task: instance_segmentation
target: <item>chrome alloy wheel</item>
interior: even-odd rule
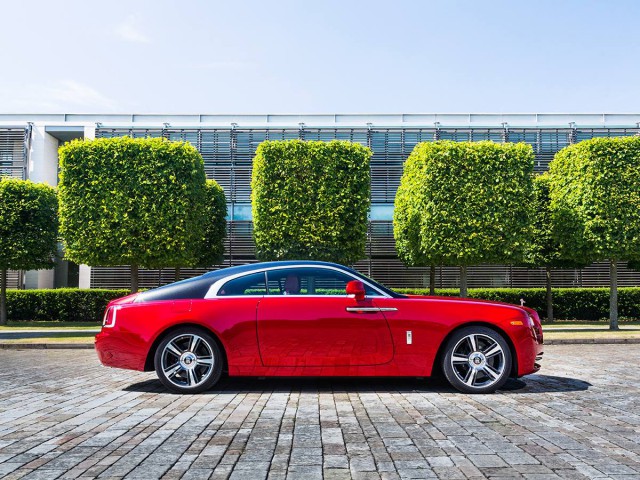
[[[483,388],[490,387],[502,378],[506,365],[505,353],[502,346],[494,339],[484,334],[473,333],[465,336],[455,344],[451,357],[451,368],[457,379],[470,388]]]
[[[182,334],[174,337],[164,346],[161,356],[161,367],[166,379],[177,387],[188,388],[194,388],[200,386],[208,380],[214,370],[215,363],[213,350],[209,342],[197,334]]]

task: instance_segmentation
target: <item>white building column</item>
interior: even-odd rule
[[[44,125],[34,125],[32,131],[31,148],[29,154],[28,177],[31,181],[38,183],[45,183],[54,187],[58,185],[58,140],[46,132]],[[54,288],[54,269],[47,270],[29,271],[25,273],[25,288]]]

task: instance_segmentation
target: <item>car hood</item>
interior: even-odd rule
[[[524,306],[503,302],[491,300],[487,300],[463,297],[439,296],[415,295],[405,295],[410,298],[430,300],[447,301],[447,302],[471,304],[482,304],[497,305],[513,307],[520,309],[530,314],[535,313],[535,310]]]

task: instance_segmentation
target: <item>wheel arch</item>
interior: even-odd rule
[[[144,367],[144,371],[152,371],[155,369],[154,360],[155,353],[159,345],[166,336],[175,331],[181,328],[188,327],[194,328],[202,331],[212,336],[212,337],[216,342],[222,353],[224,362],[223,371],[228,368],[228,362],[227,353],[223,343],[215,332],[199,323],[185,322],[172,325],[159,333],[147,353]]]
[[[432,377],[434,373],[442,374],[442,356],[444,355],[448,341],[455,333],[464,328],[475,326],[481,326],[492,330],[501,335],[509,347],[511,355],[511,369],[508,377],[515,378],[518,376],[518,364],[517,353],[513,342],[509,335],[501,328],[495,324],[480,320],[467,322],[457,326],[450,331],[444,338],[440,344],[434,361]]]

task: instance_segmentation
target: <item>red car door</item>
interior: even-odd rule
[[[344,298],[332,297],[273,296],[263,298],[258,307],[257,325],[260,354],[264,366],[342,366],[377,365],[389,362],[393,356],[393,346],[389,328],[383,315],[370,300],[359,302],[345,296]],[[364,309],[351,311],[347,309]]]
[[[313,269],[287,269],[295,272],[301,280],[302,291],[290,294],[285,289],[289,284],[293,285],[291,272],[279,271],[279,283],[272,279],[274,275],[270,276],[269,286],[270,293],[260,301],[257,314],[257,326],[260,355],[264,365],[278,367],[359,366],[384,364],[392,360],[394,348],[388,324],[384,316],[369,297],[362,301],[357,301],[336,289],[332,290],[320,287],[327,284],[336,285],[336,280],[326,278],[334,273],[322,272],[315,276]],[[337,281],[343,284],[352,278]]]

